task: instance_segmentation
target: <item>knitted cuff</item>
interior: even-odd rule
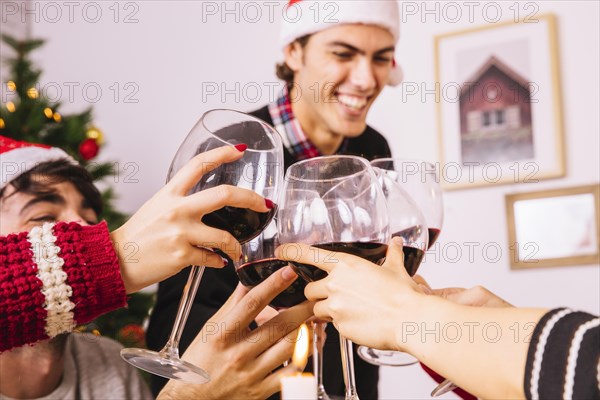
[[[83,227],[75,223],[59,223],[54,228],[57,238],[56,244],[61,248],[61,255],[64,260],[64,270],[68,276],[67,281],[73,291],[71,301],[77,305],[74,311],[74,321],[78,324],[87,323],[102,314],[126,305],[126,296],[124,284],[121,278],[120,269],[117,255],[111,242],[106,221],[96,225]]]
[[[28,237],[28,232],[13,234],[0,238],[0,326],[0,352],[25,344],[48,338],[45,331],[47,313],[44,307],[45,297],[42,293],[42,283],[37,276],[38,269],[33,259],[33,253]]]
[[[126,305],[126,298],[124,284],[121,278],[118,258],[112,245],[106,222],[87,227],[72,223],[45,224],[27,232],[0,237],[0,327],[0,351],[32,343],[71,331],[77,323],[86,323],[100,315]]]

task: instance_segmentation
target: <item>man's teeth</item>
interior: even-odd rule
[[[343,95],[338,95],[338,100],[344,105],[351,108],[358,110],[362,109],[367,103],[367,100],[364,98],[358,98],[353,96]]]

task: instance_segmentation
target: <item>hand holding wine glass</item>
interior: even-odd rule
[[[403,243],[401,238],[396,237],[390,240],[384,264],[379,265],[356,255],[329,251],[298,243],[285,244],[276,251],[277,257],[295,263],[303,263],[312,265],[327,274],[325,278],[308,284],[305,291],[308,299],[316,302],[314,309],[315,316],[333,323],[343,336],[357,343],[380,349],[393,350],[404,350],[397,347],[397,339],[401,331],[396,321],[403,321],[403,310],[410,305],[414,295],[424,296],[404,267]]]
[[[204,215],[227,206],[246,208],[263,213],[269,211],[264,198],[251,190],[228,186],[217,187],[187,196],[190,190],[208,170],[207,168],[239,160],[244,154],[233,146],[224,146],[195,156],[159,191],[149,200],[122,226],[111,233],[111,239],[117,249],[121,265],[121,275],[128,293],[137,291],[144,287],[163,280],[177,273],[183,268],[192,264],[220,268],[224,266],[223,258],[207,248],[217,244],[220,250],[232,259],[240,259],[240,247],[233,236],[224,232],[210,228],[198,219],[198,215]],[[131,243],[138,245],[135,257],[131,257]]]
[[[390,228],[392,237],[399,237],[403,239],[404,247],[403,251],[404,265],[409,275],[413,276],[419,267],[428,247],[428,228],[425,222],[425,218],[413,199],[396,180],[394,171],[373,167],[384,194],[389,212]],[[358,351],[359,356],[365,361],[375,365],[402,366],[411,365],[418,362],[415,358],[406,353],[380,350],[364,346],[359,346]]]
[[[242,255],[238,262],[234,263],[239,279],[241,284],[250,289],[256,286],[284,267],[288,266],[288,262],[280,260],[275,257],[275,250],[279,245],[277,226],[276,219],[273,219],[270,224],[260,235],[248,242],[242,245]],[[295,306],[305,301],[304,289],[307,283],[303,278],[299,277],[293,283],[280,293],[270,302],[269,306],[278,310]]]
[[[294,349],[298,326],[312,314],[312,303],[306,302],[280,312],[255,330],[250,331],[247,326],[255,319],[261,310],[298,278],[290,267],[276,271],[264,281],[251,290],[239,285],[223,306],[207,322],[183,355],[183,359],[195,365],[202,365],[210,371],[211,381],[201,385],[193,385],[173,380],[169,381],[159,395],[157,399],[263,399],[280,390],[282,377],[296,372],[293,364],[286,368],[279,368],[283,362],[291,357]]]
[[[350,156],[325,156],[302,161],[291,166],[287,172],[280,206],[277,216],[280,242],[285,243],[293,242],[311,244],[313,250],[322,249],[353,254],[374,262],[379,262],[383,260],[390,235],[385,199],[372,169],[364,158]],[[358,399],[354,376],[353,355],[353,344],[348,340],[340,336],[340,342],[346,390],[345,400]],[[308,263],[291,261],[299,276],[308,281],[318,280],[324,277],[324,272]],[[324,391],[319,381],[319,397],[326,398]],[[315,371],[318,377],[319,371]]]
[[[224,198],[232,191],[226,187],[232,186],[253,191],[267,199],[266,206],[271,210],[266,213],[260,213],[250,209],[226,205],[202,216],[198,216],[207,229],[220,234],[224,241],[230,242],[229,235],[242,244],[257,236],[268,225],[276,210],[276,206],[269,199],[276,199],[281,187],[283,172],[283,158],[281,138],[274,128],[252,116],[232,110],[213,110],[204,114],[183,142],[174,158],[169,171],[167,181],[173,179],[175,175],[187,162],[198,154],[226,146],[233,146],[244,153],[242,157],[230,163],[220,165],[212,163],[205,166],[205,172],[195,185],[188,186],[190,194],[213,189],[217,198]],[[205,383],[209,378],[208,374],[197,366],[183,360],[179,356],[178,344],[204,270],[204,266],[192,266],[190,273],[175,320],[175,325],[167,342],[160,352],[130,348],[121,350],[121,355],[126,361],[139,368],[154,374],[173,379],[185,380],[192,383]],[[223,247],[223,242],[218,242],[205,244],[209,249],[218,249]]]

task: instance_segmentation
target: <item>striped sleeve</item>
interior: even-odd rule
[[[88,322],[101,314],[125,305],[126,296],[117,256],[111,244],[107,226],[105,222],[97,225],[86,227],[73,223],[44,224],[27,232],[0,237],[0,352],[53,337],[59,334],[72,331],[76,324]]]
[[[553,398],[574,399],[600,399],[600,318],[586,313],[563,308],[550,311],[541,319],[534,330],[528,352],[524,384],[525,394],[528,399],[549,399]]]

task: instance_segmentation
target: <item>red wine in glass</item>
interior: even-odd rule
[[[363,258],[376,264],[381,265],[385,259],[387,251],[388,245],[379,243],[367,242],[340,242],[336,243],[328,243],[315,245],[313,246],[330,251],[348,253]],[[412,277],[415,274],[420,264],[425,253],[421,250],[417,248],[408,246],[403,246],[404,260],[404,264],[407,271]],[[295,262],[291,263],[298,275],[308,282],[320,280],[326,276],[326,272],[312,265]],[[335,257],[332,257],[330,262],[336,262]]]
[[[288,265],[288,262],[273,258],[260,260],[252,261],[240,266],[236,271],[241,283],[248,288],[252,288],[258,285],[278,270]],[[304,289],[307,282],[299,276],[292,284],[271,301],[270,306],[277,309],[282,308],[290,308],[307,300],[304,294]]]
[[[420,265],[425,254],[424,251],[417,247],[411,246],[411,243],[415,245],[419,237],[421,228],[419,227],[412,227],[392,234],[392,237],[399,237],[403,238],[405,244],[403,247],[405,269],[406,269],[410,276],[414,276]],[[428,228],[428,233],[430,234],[432,230]]]
[[[431,248],[438,238],[440,234],[441,230],[436,228],[428,228],[429,241],[428,242],[428,249],[432,249]]]
[[[405,246],[403,247],[404,259],[404,265],[406,270],[410,276],[414,276],[417,270],[420,265],[425,254],[425,252],[419,249],[414,247]]]
[[[265,228],[267,224],[271,221],[276,212],[276,206],[268,212],[262,213],[247,209],[227,206],[206,215],[202,218],[202,222],[209,226],[227,231],[233,235],[241,244],[245,243],[259,235]]]

